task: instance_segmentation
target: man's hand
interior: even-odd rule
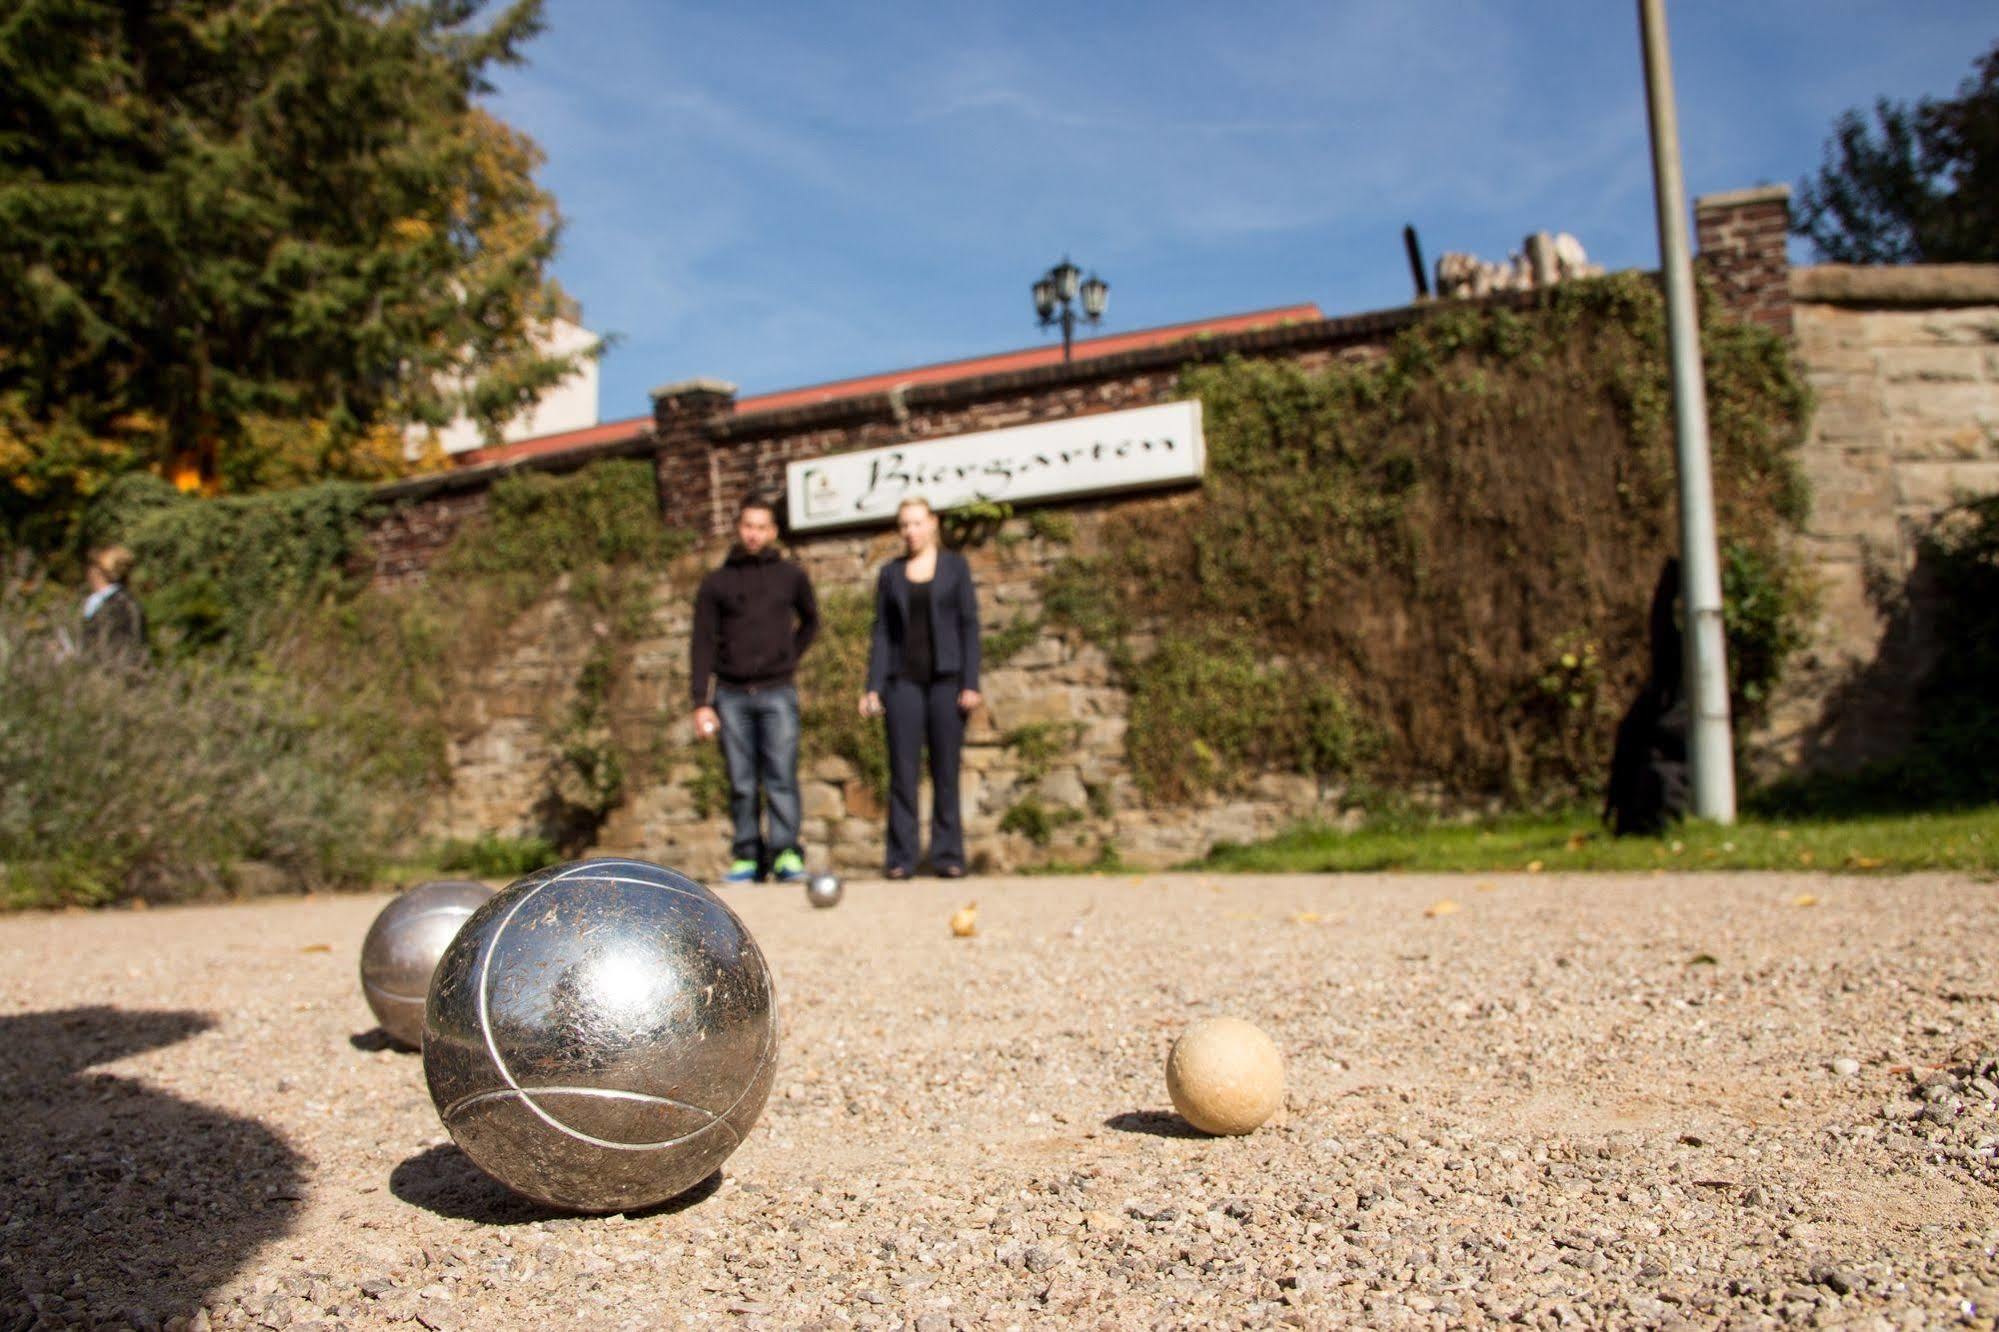
[[[859,702],[858,708],[859,714],[863,719],[870,719],[883,715],[885,709],[879,693],[870,691],[863,695]]]
[[[968,714],[975,710],[981,705],[982,697],[978,690],[966,689],[960,691],[957,700],[957,706],[961,712]]]
[[[719,715],[712,706],[704,705],[696,708],[694,715],[694,722],[697,733],[702,739],[711,739],[718,735],[720,728]]]

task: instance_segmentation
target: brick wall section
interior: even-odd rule
[[[1788,187],[1779,185],[1705,196],[1694,201],[1697,247],[1703,272],[1709,279],[1721,303],[1739,317],[1763,325],[1787,337],[1793,332],[1787,244],[1789,229]]]
[[[467,520],[486,511],[488,488],[484,485],[424,497],[418,501],[390,504],[372,527],[361,556],[361,565],[377,587],[395,587],[423,581],[435,559]]]
[[[838,453],[1149,405],[1172,399],[1184,367],[1236,355],[1283,358],[1310,369],[1336,360],[1378,357],[1395,334],[1422,316],[1422,306],[1235,334],[1061,365],[912,387],[905,393],[876,393],[773,412],[738,414],[733,409],[733,387],[710,379],[669,386],[654,393],[657,461],[665,520],[708,536],[727,532],[739,500],[754,490],[782,495],[787,463]]]
[[[376,586],[393,587],[423,581],[434,559],[468,520],[486,511],[488,491],[495,480],[518,470],[572,471],[606,458],[653,455],[654,447],[651,431],[639,431],[626,438],[604,441],[548,459],[507,460],[423,476],[379,487],[372,493],[380,511],[357,558],[357,572],[368,574]]]

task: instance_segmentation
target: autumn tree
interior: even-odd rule
[[[1912,107],[1883,98],[1876,105],[1872,124],[1855,109],[1839,118],[1819,172],[1801,185],[1796,233],[1808,238],[1822,259],[1846,263],[1999,262],[1999,43],[1981,57],[1954,99],[1919,99]]]
[[[493,68],[514,64],[541,23],[541,0],[517,0],[483,22],[484,0],[15,0],[0,21],[0,518],[17,536],[42,534],[112,475],[139,466],[229,489],[394,473],[404,468],[403,426],[444,421],[463,408],[490,426],[512,415],[573,367],[536,352],[532,335],[565,301],[548,272],[560,219],[534,178],[539,149],[479,105]]]

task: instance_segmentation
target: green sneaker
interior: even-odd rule
[[[802,856],[797,850],[789,850],[779,853],[773,863],[773,871],[779,880],[785,882],[795,882],[805,877],[806,871]]]
[[[734,884],[756,882],[758,868],[757,861],[748,859],[738,859],[732,861],[728,870],[724,877],[724,882]]]

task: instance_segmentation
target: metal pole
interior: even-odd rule
[[[1075,317],[1069,302],[1065,297],[1063,304],[1061,322],[1064,340],[1063,347],[1065,364],[1072,361],[1072,346]]]
[[[1686,205],[1663,0],[1638,0],[1647,90],[1672,381],[1680,502],[1686,666],[1693,717],[1689,751],[1695,815],[1719,823],[1733,823],[1736,809],[1721,587],[1709,454],[1709,439],[1697,311],[1686,227]]]

